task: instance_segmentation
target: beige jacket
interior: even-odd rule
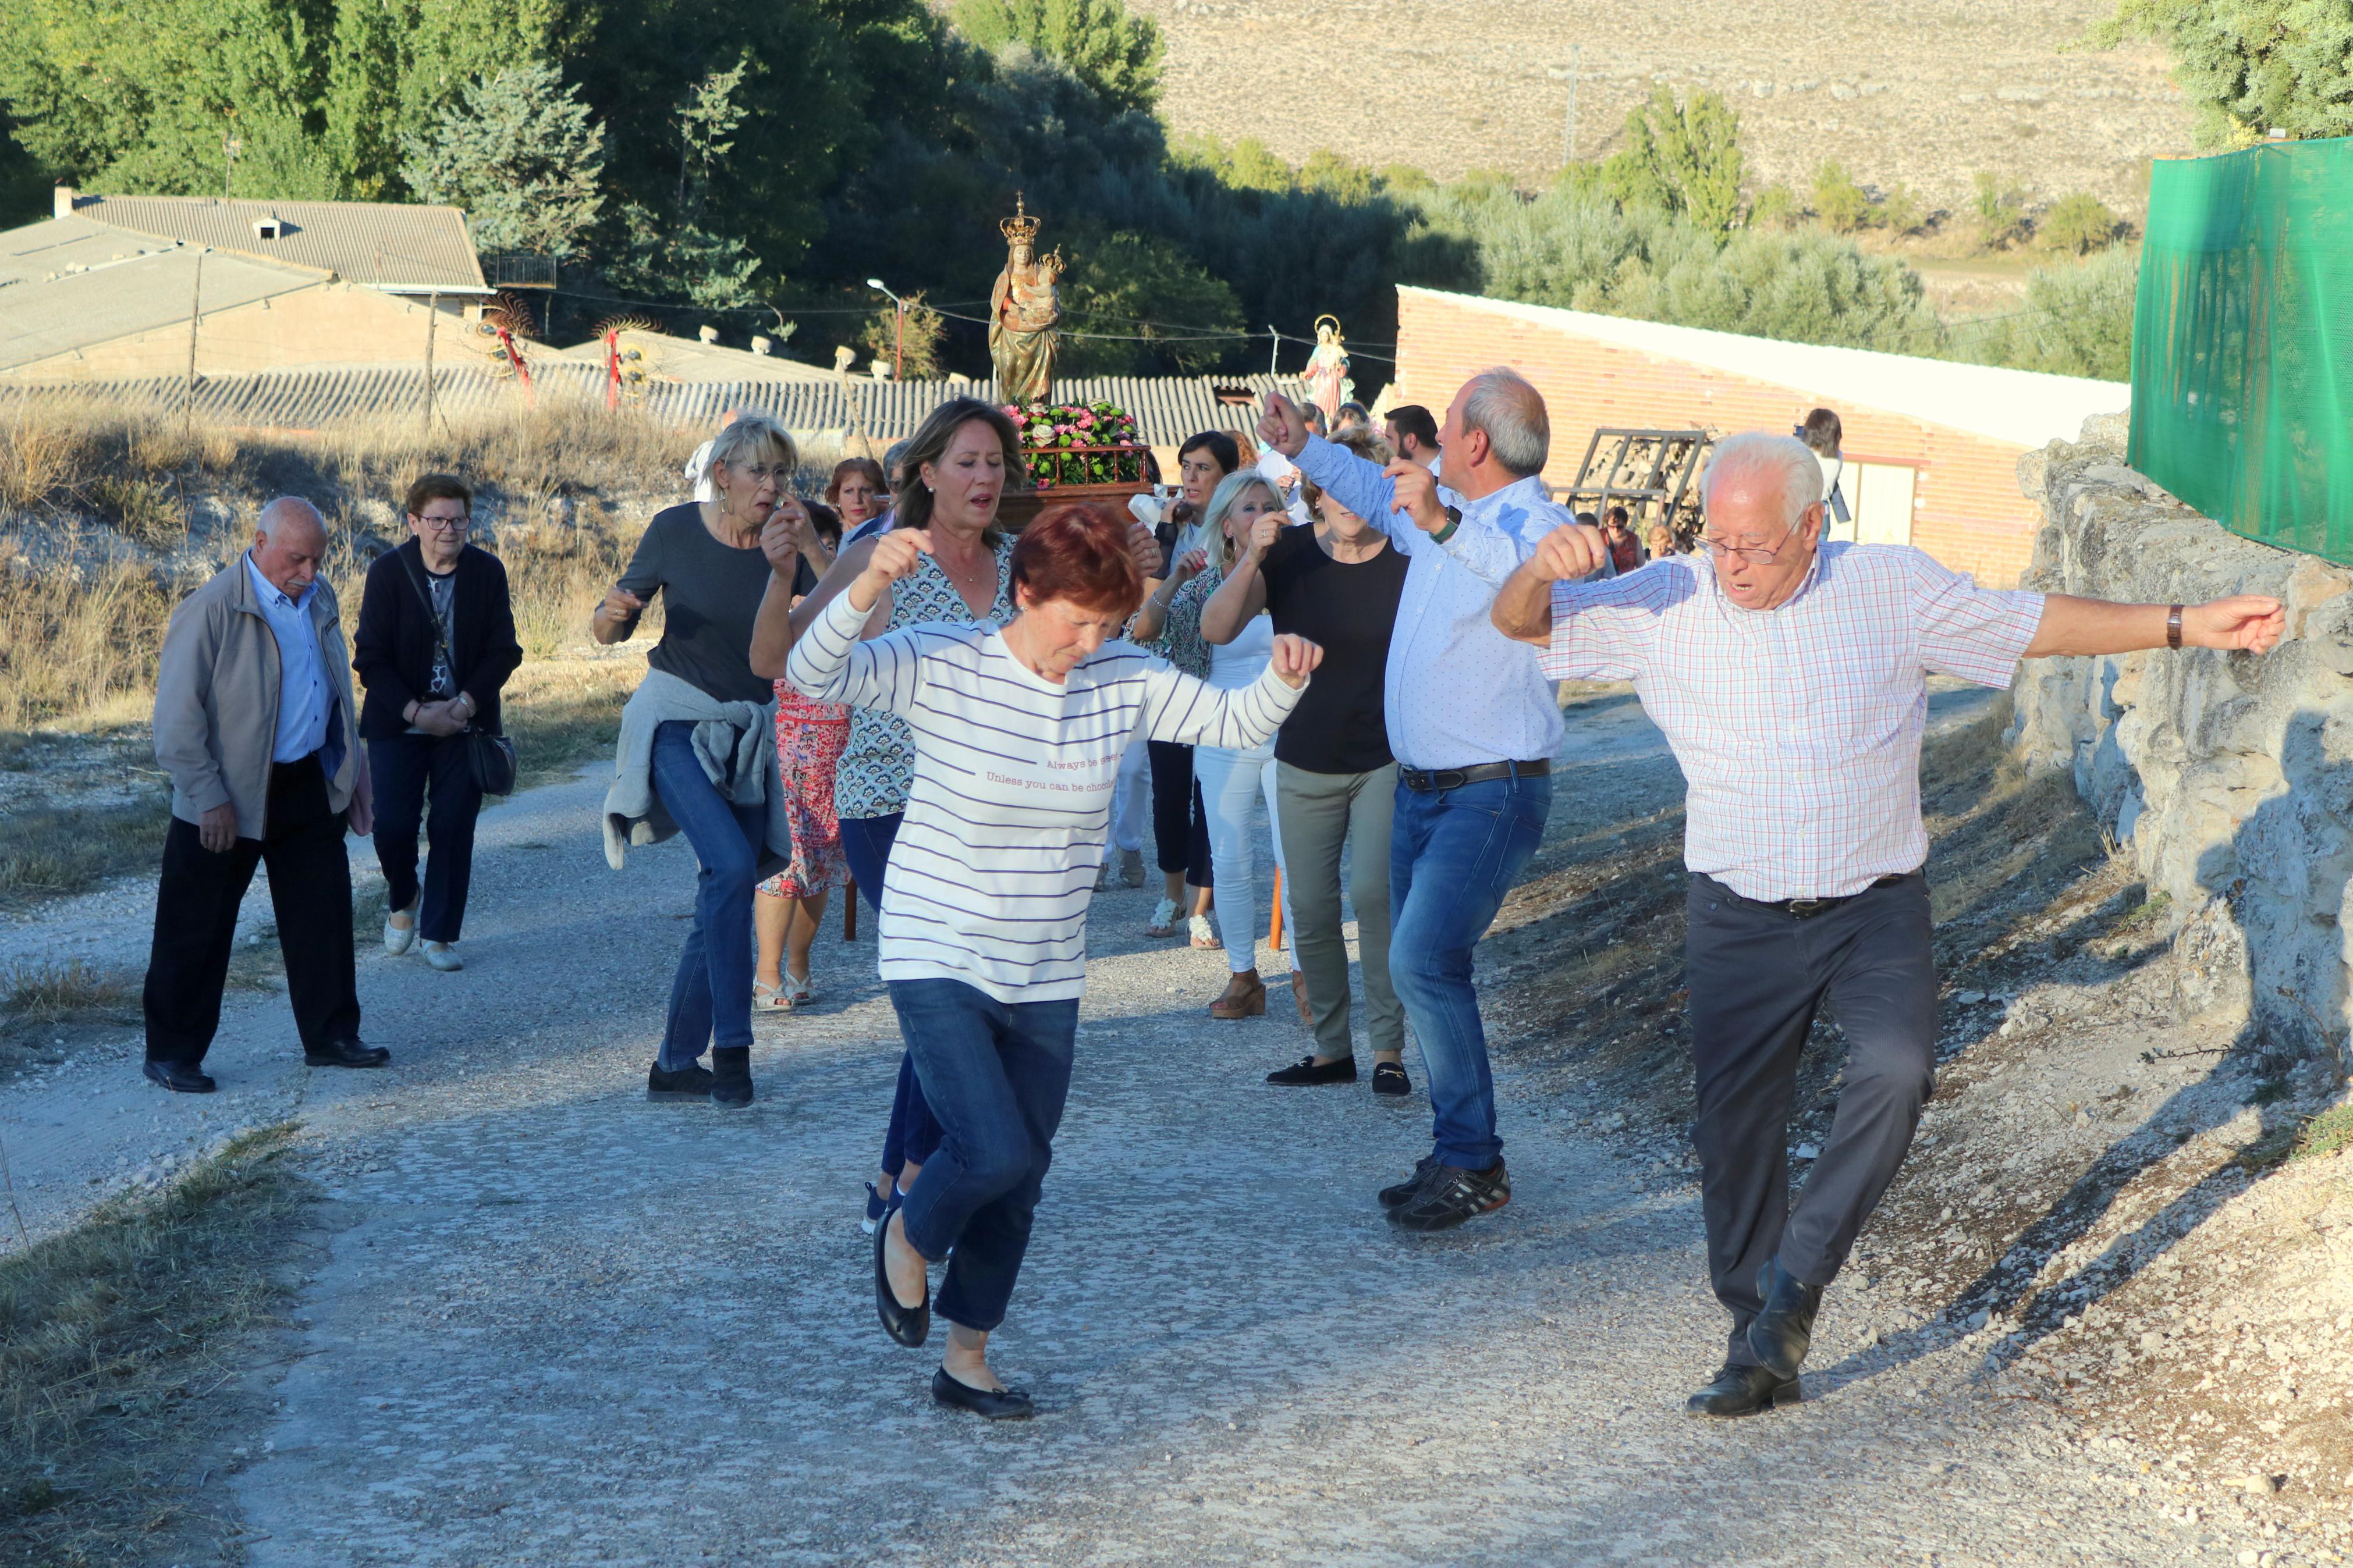
[[[265,836],[268,787],[280,701],[281,674],[279,648],[254,594],[244,553],[183,602],[173,614],[162,649],[153,729],[155,755],[173,781],[173,815],[195,825],[205,811],[226,802],[235,807],[238,837],[259,839]],[[332,765],[328,780],[331,810],[342,814],[352,801],[361,764],[350,660],[332,590],[322,577],[308,606],[332,689],[323,762]]]

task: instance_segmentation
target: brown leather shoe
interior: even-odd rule
[[[1266,986],[1254,971],[1233,974],[1226,991],[1209,1005],[1210,1017],[1218,1019],[1235,1019],[1264,1016],[1266,1009]]]

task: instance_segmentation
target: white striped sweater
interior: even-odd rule
[[[1084,992],[1084,921],[1107,837],[1111,798],[1121,756],[1139,729],[1151,740],[1247,750],[1272,735],[1301,695],[1269,669],[1249,686],[1222,691],[1123,641],[1106,644],[1056,685],[1020,664],[993,624],[921,624],[860,643],[860,614],[841,593],[790,651],[786,680],[811,699],[892,711],[907,721],[916,743],[913,787],[883,883],[880,928],[881,974],[885,980],[945,978],[965,982],[1005,1002],[1060,1000]]]

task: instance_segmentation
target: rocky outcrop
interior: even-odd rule
[[[2243,540],[2205,519],[2125,465],[2123,415],[2088,420],[2080,438],[2021,458],[2021,488],[2044,503],[2030,587],[2137,602],[2196,602],[2237,592],[2278,595],[2290,605],[2285,642],[2267,658],[2200,650],[2031,661],[2019,676],[2012,746],[2029,767],[2066,768],[2109,832],[2129,847],[2155,897],[2168,898],[2182,1008],[2233,1012],[2270,1044],[2348,1065],[2348,884],[2353,874],[2353,572],[2318,559]]]

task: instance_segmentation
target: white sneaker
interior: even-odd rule
[[[417,929],[413,916],[411,924],[406,927],[395,926],[391,917],[387,915],[384,931],[384,944],[388,955],[398,956],[406,954],[416,940]]]
[[[465,966],[453,943],[428,942],[422,943],[422,953],[427,963],[438,971],[449,972],[460,970]]]

